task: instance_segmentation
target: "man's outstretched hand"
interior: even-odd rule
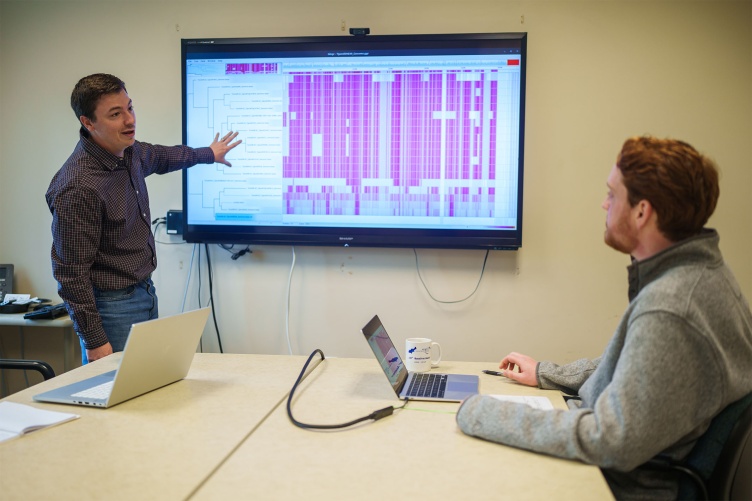
[[[226,135],[219,139],[219,133],[216,134],[214,140],[209,146],[213,151],[216,163],[221,163],[230,167],[232,166],[230,162],[225,159],[226,154],[242,142],[242,140],[238,140],[233,143],[231,142],[237,137],[238,132],[229,131]]]

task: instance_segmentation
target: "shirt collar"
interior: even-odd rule
[[[91,139],[90,134],[83,126],[79,131],[80,141],[85,151],[97,160],[105,170],[113,171],[120,167],[124,167],[125,165],[123,159],[109,152],[100,146]],[[129,146],[124,153],[124,158],[130,157],[130,150],[133,146]]]
[[[705,228],[699,234],[681,241],[648,258],[639,261],[633,258],[632,263],[628,268],[628,294],[630,303],[644,287],[661,276],[668,269],[678,264],[711,260],[722,260],[718,246],[719,236],[716,230]]]

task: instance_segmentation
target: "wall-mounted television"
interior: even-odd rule
[[[183,172],[184,239],[189,242],[217,243],[436,248],[518,249],[522,242],[523,151],[527,44],[526,33],[488,33],[484,34],[384,35],[317,37],[185,39],[181,41],[183,140],[188,146],[206,146],[217,132],[238,131],[243,143],[227,156],[232,165],[198,165]]]

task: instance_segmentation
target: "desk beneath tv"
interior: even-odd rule
[[[42,408],[81,414],[80,419],[0,444],[0,491],[5,499],[85,499],[105,497],[109,499],[381,499],[387,495],[402,498],[418,495],[439,499],[480,499],[503,496],[512,499],[611,499],[611,492],[598,468],[572,461],[560,460],[483,441],[461,434],[455,423],[456,403],[410,402],[407,408],[377,422],[367,422],[347,430],[331,432],[306,431],[295,427],[286,417],[286,398],[306,357],[216,354],[197,354],[187,379],[108,409],[76,407],[32,402],[33,394],[115,368],[121,354],[115,354],[11,396],[5,399]],[[292,412],[300,421],[338,424],[390,405],[400,405],[374,359],[328,359],[312,370],[295,395]],[[545,395],[558,407],[565,408],[560,393],[524,387],[499,378],[480,374],[482,393]],[[442,371],[478,373],[489,364],[442,362]],[[422,474],[418,468],[427,466],[431,472]]]
[[[75,352],[75,347],[78,342],[78,338],[73,328],[73,322],[67,314],[55,319],[48,319],[34,320],[24,319],[24,313],[12,313],[10,314],[0,314],[0,327],[7,326],[11,327],[14,326],[18,327],[21,336],[24,336],[24,329],[28,327],[51,329],[62,329],[64,345],[63,352],[63,367],[66,372],[73,368],[73,360]]]

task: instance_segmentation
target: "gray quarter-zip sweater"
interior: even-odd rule
[[[718,246],[719,238],[715,230],[704,230],[701,234],[683,241],[643,261],[636,261],[628,268],[630,303],[603,355],[597,360],[580,360],[561,366],[548,362],[539,362],[537,369],[538,385],[544,389],[556,389],[581,396],[581,403],[570,410],[545,411],[480,395],[467,399],[458,411],[457,422],[464,433],[493,441],[559,457],[578,460],[601,467],[617,499],[676,499],[678,486],[676,478],[639,467],[659,453],[678,459],[683,458],[706,429],[712,418],[728,405],[752,391],[752,312],[731,272],[724,263]]]

